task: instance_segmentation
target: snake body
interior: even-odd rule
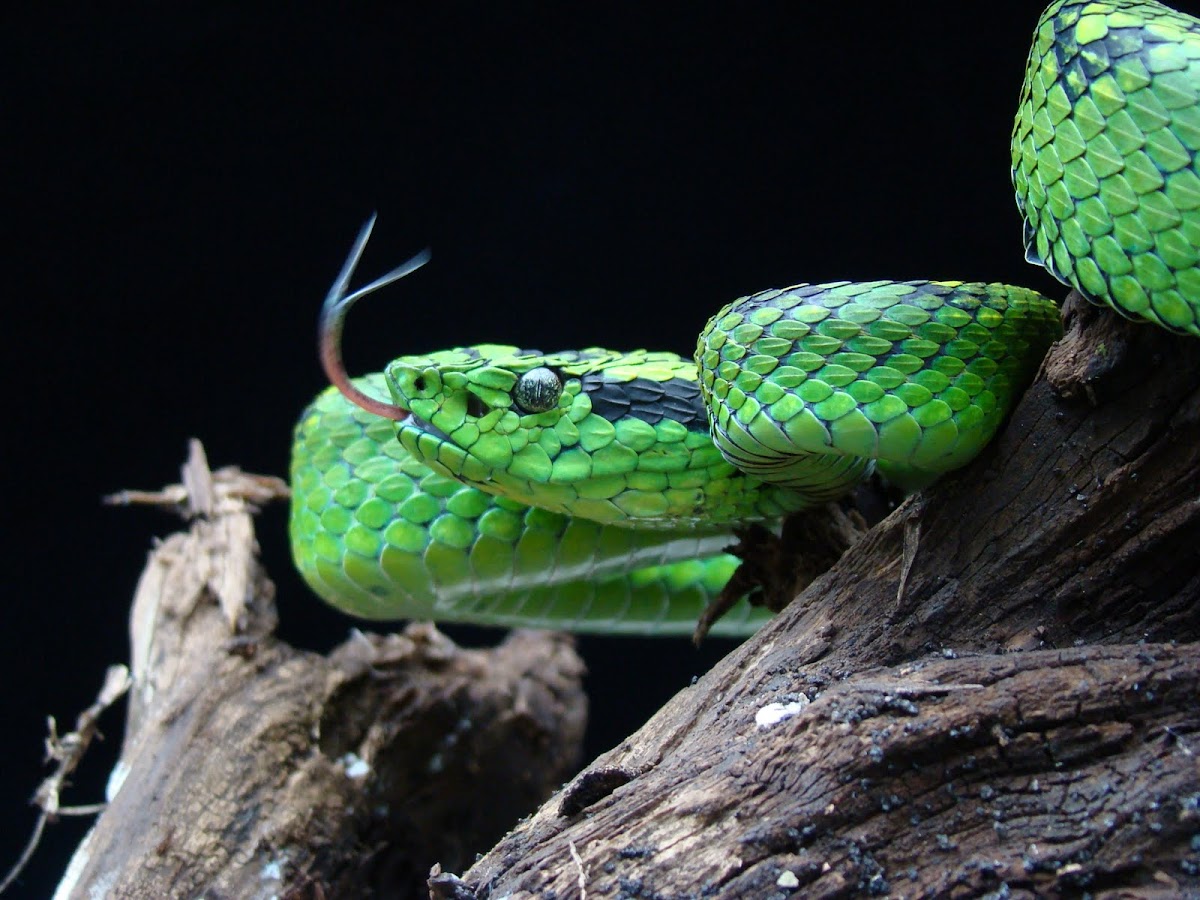
[[[772,521],[846,493],[878,463],[906,483],[925,481],[970,459],[989,439],[1059,328],[1054,303],[1029,290],[998,285],[879,282],[803,286],[746,297],[717,314],[701,337],[697,364],[669,353],[621,353],[598,349],[550,354],[489,345],[400,358],[358,385],[374,396],[388,393],[408,417],[397,424],[364,411],[330,387],[307,411],[298,425],[293,454],[292,541],[298,567],[321,596],[348,612],[374,618],[421,617],[491,624],[533,624],[607,632],[688,633],[731,574],[736,562],[721,552],[735,524]],[[761,623],[762,613],[743,605],[718,621],[713,633],[741,634]]]
[[[1156,2],[1067,2],[1060,0],[1044,11],[1034,36],[1012,142],[1012,170],[1018,205],[1025,218],[1026,256],[1092,300],[1129,317],[1151,322],[1175,332],[1200,336],[1200,176],[1196,165],[1200,141],[1200,22]]]
[[[592,349],[549,353],[488,344],[395,359],[382,374],[346,380],[337,348],[344,312],[355,299],[421,264],[417,260],[347,297],[347,285],[370,229],[368,225],[326,303],[323,359],[334,383],[300,417],[293,444],[291,538],[297,568],[321,597],[351,614],[371,618],[414,618],[636,634],[688,634],[737,567],[724,550],[736,525],[764,523],[843,496],[873,471],[910,490],[973,460],[994,434],[1061,330],[1055,304],[1034,291],[1006,285],[934,281],[804,284],[742,297],[716,313],[700,335],[693,361],[668,353]],[[1200,139],[1200,25],[1153,2],[1056,2],[1039,21],[1013,136],[1013,181],[1026,222],[1027,254],[1094,301],[1173,330],[1200,335],[1200,187],[1195,152]],[[767,613],[742,602],[713,626],[713,634],[745,634],[760,625]]]

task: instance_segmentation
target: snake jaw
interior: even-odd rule
[[[411,414],[397,427],[397,439],[400,445],[434,471],[483,490],[489,490],[493,477],[494,469],[430,422]]]
[[[443,431],[427,421],[410,414],[404,423],[406,427],[412,428],[434,437],[443,442],[452,442],[452,438]]]

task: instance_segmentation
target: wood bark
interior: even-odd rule
[[[1200,494],[1200,344],[1123,321],[1073,295],[1066,305],[1067,331],[1000,437],[975,464],[906,502],[872,530],[781,614],[619,746],[599,758],[460,878],[441,873],[430,881],[434,897],[891,897],[1200,896]]]
[[[276,618],[272,587],[257,563],[249,505],[278,493],[282,485],[229,470],[212,477],[197,454],[185,469],[185,486],[148,499],[184,503],[199,515],[188,532],[173,535],[153,552],[140,582],[131,615],[132,673],[127,729],[106,808],[74,857],[55,897],[192,898],[422,896],[431,859],[463,867],[567,778],[577,765],[587,710],[581,687],[583,667],[568,637],[549,633],[515,632],[492,651],[462,650],[428,624],[386,636],[357,633],[327,656],[295,649],[272,636]]]
[[[977,462],[898,507],[804,590],[787,609],[624,742],[599,758],[464,873],[467,850],[507,827],[558,774],[534,784],[529,771],[568,765],[582,722],[578,661],[558,638],[518,636],[489,656],[458,650],[424,627],[390,638],[356,638],[326,660],[290,649],[271,637],[270,591],[247,550],[206,571],[227,538],[197,545],[166,542],[142,587],[161,599],[176,576],[187,603],[138,602],[155,638],[135,646],[135,699],[123,758],[125,782],[77,857],[67,896],[120,884],[122,896],[411,896],[427,865],[438,862],[424,890],[433,898],[532,898],[1200,896],[1200,343],[1127,323],[1072,296],[1066,307],[1068,331],[998,439]],[[192,574],[171,576],[172,556],[191,559]],[[200,526],[228,529],[230,521],[211,515]]]

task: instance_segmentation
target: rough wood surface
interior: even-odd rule
[[[850,897],[1200,896],[1200,550],[1200,354],[1196,340],[1126,323],[1071,296],[1067,306],[1068,331],[1000,437],[978,462],[908,502],[872,530],[785,611],[619,747],[598,759],[459,879],[442,873],[430,881],[434,897]]]
[[[278,492],[277,483],[228,471],[211,476],[198,453],[185,469],[184,485],[148,499],[185,505],[199,518],[155,549],[141,578],[131,618],[133,678],[127,731],[114,777],[115,795],[72,861],[56,897],[300,897],[421,896],[431,860],[462,867],[558,786],[577,764],[587,709],[581,686],[583,669],[570,640],[560,635],[516,632],[493,651],[461,650],[431,626],[414,626],[389,637],[357,634],[327,656],[297,650],[274,638],[273,588],[257,564],[250,505]]]

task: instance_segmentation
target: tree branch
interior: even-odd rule
[[[258,566],[251,516],[252,505],[279,491],[279,483],[229,470],[210,474],[197,445],[185,470],[186,490],[172,489],[140,498],[180,506],[195,516],[188,532],[170,536],[152,555],[138,587],[132,614],[133,680],[127,733],[113,779],[115,795],[76,854],[57,896],[227,896],[419,896],[432,859],[463,866],[559,784],[576,767],[587,711],[580,684],[583,668],[568,637],[517,631],[493,651],[462,650],[427,624],[387,637],[357,633],[327,656],[296,650],[272,636],[276,618],[272,586]]]

